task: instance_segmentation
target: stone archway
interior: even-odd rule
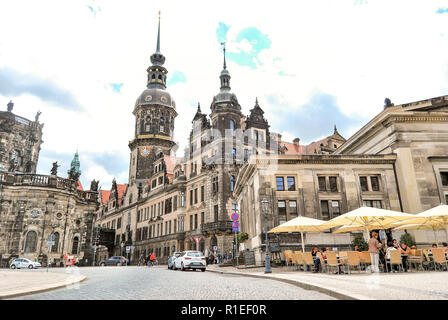
[[[218,241],[216,235],[212,235],[212,237],[210,239],[210,250],[213,251],[213,249],[216,245],[217,248],[218,244]]]

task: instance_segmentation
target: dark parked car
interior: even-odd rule
[[[126,258],[122,256],[113,256],[106,260],[102,260],[99,264],[101,266],[120,266],[127,265],[127,261],[128,262]]]

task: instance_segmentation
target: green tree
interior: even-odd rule
[[[400,239],[400,243],[404,243],[409,247],[411,247],[416,244],[416,243],[412,236],[408,233],[405,233],[401,235]]]
[[[358,246],[359,250],[362,251],[367,251],[368,249],[368,245],[366,241],[365,241],[363,237],[358,235],[358,236],[355,237],[352,243],[353,247]]]
[[[249,235],[247,233],[243,232],[238,232],[237,237],[238,244],[239,243],[244,243],[247,239],[248,241]]]

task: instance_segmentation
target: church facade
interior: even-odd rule
[[[55,266],[63,263],[64,255],[73,255],[82,263],[87,265],[92,263],[92,249],[91,245],[93,222],[93,217],[97,209],[97,193],[95,189],[84,191],[78,179],[81,173],[78,155],[76,152],[66,179],[57,175],[57,161],[53,165],[50,174],[36,174],[36,170],[42,138],[42,126],[38,120],[40,113],[36,115],[35,122],[13,113],[13,103],[9,102],[7,112],[0,112],[0,235],[0,267],[6,267],[9,260],[16,257],[21,257],[33,260],[38,259],[45,266],[49,259]],[[54,242],[49,246],[47,242],[52,237]]]

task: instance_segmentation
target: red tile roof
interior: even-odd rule
[[[80,181],[79,179],[78,182],[77,190],[79,190],[83,191],[84,190]]]
[[[104,204],[108,202],[110,195],[110,191],[105,190],[101,190],[101,195],[102,203]]]
[[[123,195],[127,189],[128,185],[126,184],[117,184],[117,188],[118,194],[119,205],[123,204],[122,203],[123,197]]]

